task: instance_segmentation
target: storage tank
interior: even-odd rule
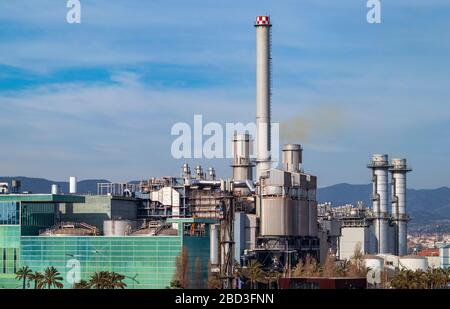
[[[59,186],[57,184],[53,184],[51,187],[51,194],[53,195],[57,195],[59,192]]]
[[[283,156],[282,160],[283,164],[283,168],[285,171],[292,172],[299,172],[302,161],[302,149],[300,145],[298,144],[288,144],[284,145],[282,150]]]
[[[294,229],[292,217],[293,219],[293,212],[294,213],[295,201],[290,198],[286,197],[265,197],[262,199],[261,212],[261,236],[291,236],[297,233]]]
[[[373,255],[367,255],[364,257],[365,265],[366,267],[371,269],[372,270],[379,270],[384,268],[384,259],[380,257]]]
[[[411,256],[404,256],[399,258],[399,268],[401,269],[414,270],[421,270],[426,271],[428,267],[428,262],[426,258],[426,257],[417,256],[413,256],[409,255]]]
[[[219,263],[219,225],[217,224],[211,224],[210,227],[210,261],[211,265],[218,265]]]
[[[367,274],[367,281],[369,284],[376,285],[381,284],[381,273],[384,269],[384,259],[380,257],[373,255],[366,255],[364,258],[365,265],[369,270]]]
[[[127,220],[105,220],[103,223],[103,228],[104,236],[125,236],[131,234],[134,228],[135,224],[133,221]]]
[[[252,180],[252,165],[251,161],[250,136],[249,134],[234,134],[232,144],[233,164],[232,162],[233,174],[233,180]]]

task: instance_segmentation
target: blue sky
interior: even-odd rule
[[[60,180],[74,174],[80,178],[104,178],[120,181],[167,175],[178,175],[184,160],[173,160],[169,150],[174,137],[169,134],[172,125],[180,121],[192,123],[194,114],[202,114],[205,122],[252,122],[255,115],[255,34],[252,25],[255,16],[270,14],[273,22],[273,119],[286,127],[301,126],[281,135],[285,141],[301,143],[304,148],[304,169],[319,176],[319,187],[342,182],[355,183],[370,183],[370,172],[365,167],[372,153],[387,153],[392,157],[406,157],[414,169],[409,178],[409,187],[428,188],[450,185],[450,0],[412,0],[382,1],[382,24],[374,25],[366,23],[366,0],[246,1],[178,1],[82,0],[82,21],[80,25],[66,24],[66,0],[0,0],[0,130],[2,137],[1,175],[21,175],[43,177]],[[203,160],[200,164],[216,166],[219,175],[230,176],[229,162],[225,160]]]

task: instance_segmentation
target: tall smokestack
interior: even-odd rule
[[[368,164],[368,168],[372,169],[373,173],[373,193],[372,198],[373,202],[374,222],[376,245],[377,243],[376,253],[389,253],[389,237],[388,200],[388,170],[389,168],[388,155],[384,154],[374,154],[372,157],[372,161]]]
[[[257,131],[256,142],[256,181],[270,168],[271,159],[270,130],[271,132],[270,117],[271,90],[270,87],[271,61],[271,41],[270,37],[271,33],[271,24],[269,16],[258,16],[255,23],[256,31],[256,127]]]
[[[390,169],[392,177],[392,213],[395,230],[395,250],[394,254],[401,256],[407,255],[407,223],[409,218],[406,212],[406,174],[412,170],[407,165],[406,159],[392,159]]]

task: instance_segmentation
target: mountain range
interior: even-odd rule
[[[413,222],[418,223],[427,223],[439,220],[450,220],[450,188],[446,187],[432,189],[407,189],[407,210],[411,217]],[[332,202],[333,207],[349,203],[356,205],[357,201],[361,201],[367,206],[371,206],[371,198],[372,184],[352,184],[343,183],[325,187],[319,188],[317,194],[318,203],[328,202]],[[41,178],[17,177],[0,177],[0,182],[7,182],[10,184],[13,179],[20,180],[22,185],[21,191],[30,191],[33,193],[50,193],[52,184],[57,184],[63,192],[68,192],[69,186],[69,182],[53,181]],[[105,183],[110,181],[103,179],[90,179],[77,182],[77,188],[79,193],[84,193],[97,194],[97,183],[101,182]]]

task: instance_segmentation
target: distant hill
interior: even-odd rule
[[[59,185],[63,193],[69,193],[69,182],[53,181],[41,178],[32,178],[19,176],[17,177],[0,177],[0,182],[5,182],[9,183],[11,189],[11,182],[14,178],[21,181],[21,191],[30,191],[33,193],[51,193],[51,185],[55,184]],[[101,182],[105,183],[110,181],[102,179],[93,179],[91,180],[82,180],[77,183],[77,189],[78,193],[86,193],[97,194],[97,183]]]
[[[434,189],[422,189],[418,190],[412,189],[407,189],[408,210],[414,223],[426,223],[437,220],[446,219],[450,219],[450,188],[445,187]],[[366,206],[371,206],[371,199],[372,184],[356,185],[343,183],[318,189],[317,196],[319,202],[332,202],[334,206],[350,203],[355,204],[359,201],[363,201]],[[69,187],[68,182],[53,181],[40,178],[18,177],[0,177],[0,182],[7,182],[11,184],[12,179],[17,179],[22,181],[22,191],[30,191],[33,193],[50,193],[52,184],[58,184],[64,193],[68,193]],[[79,181],[77,187],[79,193],[88,193],[97,194],[97,183],[101,182],[105,183],[110,181],[103,179],[91,179]]]
[[[434,189],[419,189],[421,190],[411,189],[407,189],[407,208],[414,223],[425,223],[431,221],[442,219],[450,219],[450,188],[445,187]],[[362,185],[355,185],[344,183],[318,189],[317,198],[319,202],[324,202],[331,201],[335,206],[349,203],[356,204],[357,201],[363,201],[366,206],[371,206],[371,200],[372,184]]]

